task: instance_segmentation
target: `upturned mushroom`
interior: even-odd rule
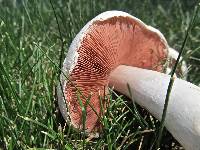
[[[61,74],[62,89],[65,97],[59,96],[59,107],[63,116],[69,124],[70,123],[75,129],[83,129],[83,125],[82,112],[80,102],[84,105],[87,105],[86,114],[85,129],[87,133],[95,132],[99,131],[100,125],[99,118],[102,114],[100,101],[99,97],[104,97],[104,95],[108,94],[108,85],[111,73],[120,65],[126,65],[134,67],[137,67],[160,72],[165,72],[168,66],[168,60],[172,53],[164,37],[160,31],[152,27],[145,24],[140,20],[124,12],[118,11],[108,11],[99,15],[87,23],[76,36],[72,42],[69,49],[63,65],[63,71],[65,75]],[[103,107],[105,103],[104,99],[102,99]],[[159,91],[164,93],[166,91]],[[153,108],[156,109],[157,105]],[[68,76],[68,79],[64,76]]]

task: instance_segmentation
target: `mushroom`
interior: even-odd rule
[[[169,47],[164,37],[160,31],[152,27],[145,24],[140,20],[124,12],[118,11],[108,11],[99,15],[87,23],[76,36],[72,42],[68,51],[68,53],[64,61],[62,70],[64,74],[61,75],[61,88],[59,85],[58,90],[62,90],[64,94],[64,99],[62,95],[58,95],[58,101],[61,112],[65,120],[77,129],[85,129],[86,133],[98,132],[101,126],[99,118],[102,114],[101,109],[100,97],[103,97],[108,94],[109,75],[120,65],[126,65],[161,72],[165,72],[169,64],[167,60],[171,57],[174,59],[174,55],[170,55],[175,51]],[[80,104],[87,106],[86,109],[86,120],[83,124],[82,112]],[[106,108],[106,100],[102,99],[102,106]],[[68,79],[65,79],[67,75]],[[85,126],[82,125],[85,123]]]
[[[190,150],[200,150],[200,88],[184,80],[179,79],[175,78],[171,93],[170,94],[170,99],[169,103],[166,117],[165,122],[166,127],[175,138],[185,149]],[[130,98],[130,95],[127,86],[127,82],[130,86],[131,84],[130,89],[136,103],[145,108],[154,116],[158,119],[161,120],[165,99],[170,78],[170,76],[165,74],[150,70],[143,69],[130,66],[121,65],[111,73],[109,79],[110,80],[109,85],[114,87],[114,89],[124,94]]]

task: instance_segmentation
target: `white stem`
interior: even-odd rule
[[[170,97],[165,124],[166,127],[174,137],[185,149],[190,150],[200,150],[200,88],[186,81],[176,78],[173,85]],[[170,78],[170,76],[165,74],[154,71],[136,68],[128,66],[120,66],[111,73],[109,86],[112,87],[113,85],[116,90],[129,97],[129,91],[128,93],[127,82],[131,88],[132,94],[136,103],[145,108],[154,116],[158,119],[161,120],[163,110],[168,86]]]

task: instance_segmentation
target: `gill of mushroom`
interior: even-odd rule
[[[127,65],[162,72],[167,68],[167,60],[170,56],[171,49],[169,47],[164,37],[160,31],[152,27],[145,24],[140,20],[124,12],[118,11],[108,11],[99,15],[87,23],[76,36],[72,42],[68,51],[68,53],[63,64],[63,71],[65,75],[61,74],[61,82],[62,86],[60,87],[64,94],[64,98],[60,94],[58,101],[60,110],[67,123],[71,124],[75,128],[81,130],[83,129],[82,112],[79,102],[80,98],[84,106],[88,97],[90,97],[90,93],[93,93],[89,102],[91,106],[93,106],[94,110],[87,104],[86,113],[85,131],[88,133],[95,132],[99,132],[100,126],[99,117],[96,115],[101,115],[99,96],[102,96],[108,93],[107,89],[110,75],[119,65]],[[80,89],[81,95],[77,94],[77,89]],[[67,80],[65,76],[69,76]],[[105,103],[103,100],[103,106]]]

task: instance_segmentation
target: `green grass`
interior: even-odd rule
[[[37,149],[41,148],[48,149],[117,149],[139,149],[141,144],[141,149],[147,149],[151,146],[160,123],[146,111],[123,96],[113,91],[110,97],[110,105],[106,114],[102,119],[104,127],[102,135],[97,139],[88,140],[84,133],[74,131],[72,128],[65,124],[61,116],[58,111],[57,102],[55,94],[55,88],[58,82],[60,59],[64,59],[61,53],[63,43],[64,52],[66,55],[69,46],[74,37],[87,22],[101,12],[108,10],[120,10],[125,11],[141,19],[147,24],[151,25],[159,29],[165,36],[170,46],[178,50],[180,50],[185,37],[186,30],[192,17],[194,8],[197,4],[197,0],[168,0],[164,1],[158,0],[146,0],[142,2],[139,0],[127,0],[125,1],[117,0],[110,2],[106,0],[62,0],[52,1],[60,28],[59,32],[53,9],[49,0],[13,0],[1,0],[0,3],[0,149],[29,149],[33,148]],[[183,57],[187,62],[189,71],[188,76],[188,81],[200,86],[200,13],[198,13],[196,20],[189,34],[187,42],[184,49]],[[179,144],[175,141],[165,129],[161,143],[161,149],[176,149],[180,148]],[[61,33],[62,41],[60,38]]]

